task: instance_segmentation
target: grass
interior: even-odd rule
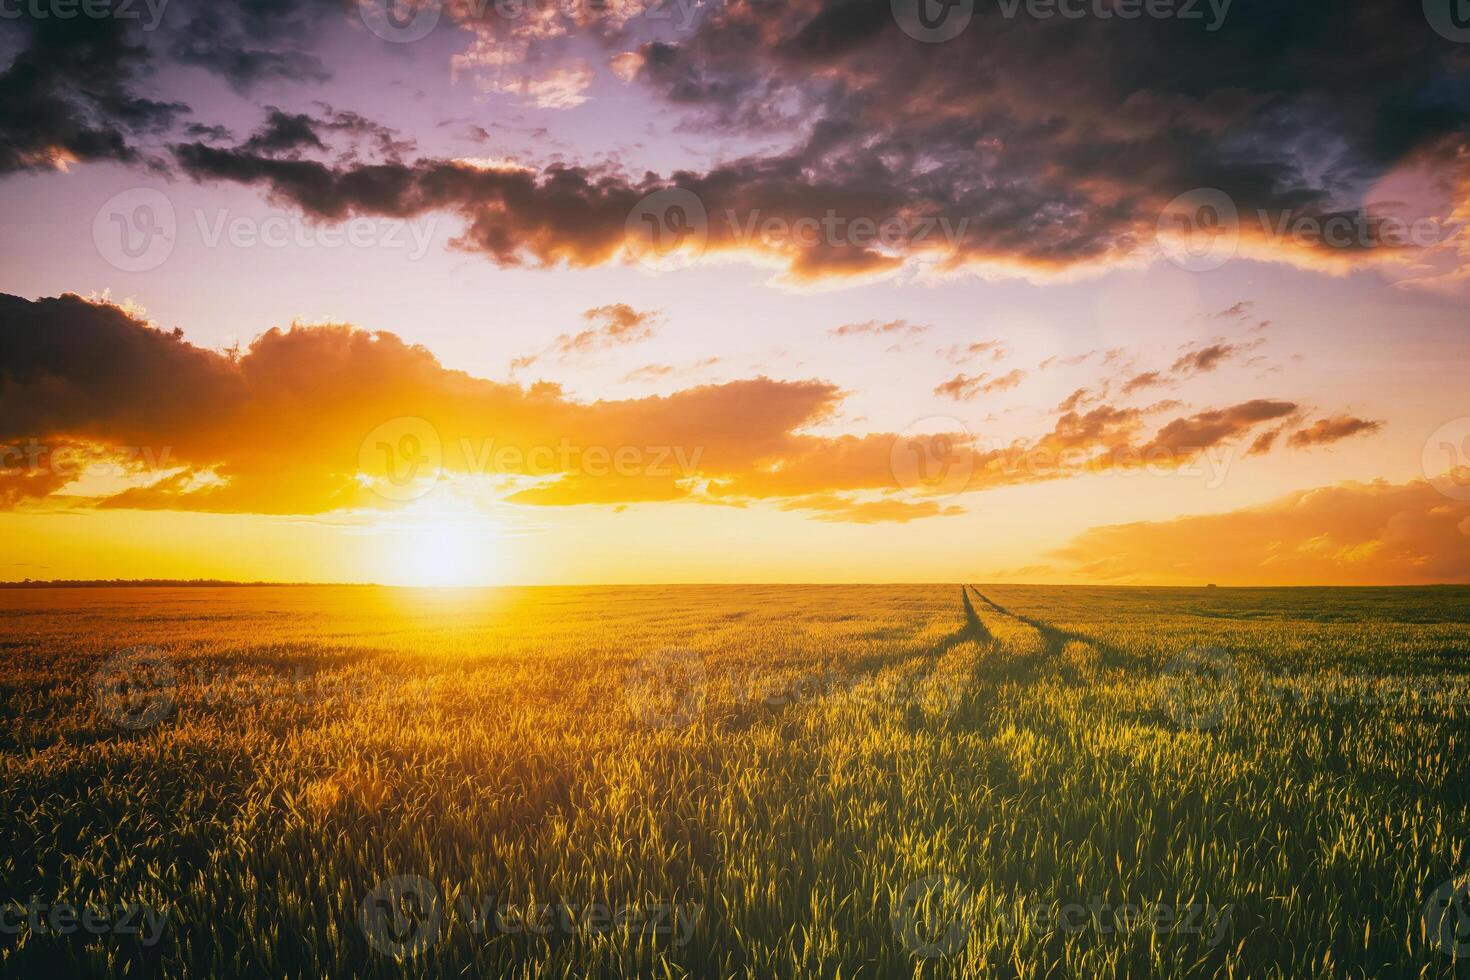
[[[1470,973],[1470,918],[1425,926],[1425,904],[1470,868],[1470,590],[1135,590],[983,586],[543,589],[450,592],[349,588],[7,590],[0,593],[0,884],[0,969],[8,976],[501,976],[1448,977]],[[92,910],[100,926],[63,935],[25,918],[38,903]],[[147,907],[158,925],[140,935],[110,928],[124,906]]]

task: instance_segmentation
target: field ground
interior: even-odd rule
[[[1470,589],[1154,590],[952,586],[576,588],[450,592],[330,587],[0,590],[0,972],[14,976],[494,976],[1451,977],[1470,969]]]

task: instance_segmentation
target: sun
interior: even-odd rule
[[[375,530],[383,536],[382,569],[377,578],[385,584],[422,587],[464,587],[496,584],[500,581],[502,540],[498,523],[485,515],[471,510],[431,510],[419,508],[401,513],[391,521],[379,524]]]
[[[403,584],[422,586],[463,586],[483,584],[482,570],[486,564],[479,546],[483,543],[480,539],[443,528],[434,528],[418,534],[406,534],[402,549],[400,572]]]

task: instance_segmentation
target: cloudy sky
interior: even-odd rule
[[[423,583],[983,580],[1189,584],[1470,582],[1470,331],[1470,29],[1449,2],[1282,3],[1277,0],[596,0],[302,0],[0,0],[0,579],[155,577]]]

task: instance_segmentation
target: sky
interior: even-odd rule
[[[444,585],[520,583],[996,581],[1164,585],[1405,584],[1470,581],[1470,324],[1470,32],[1450,2],[1312,4],[1143,0],[796,0],[792,2],[387,0],[0,0],[0,579],[197,578]]]

